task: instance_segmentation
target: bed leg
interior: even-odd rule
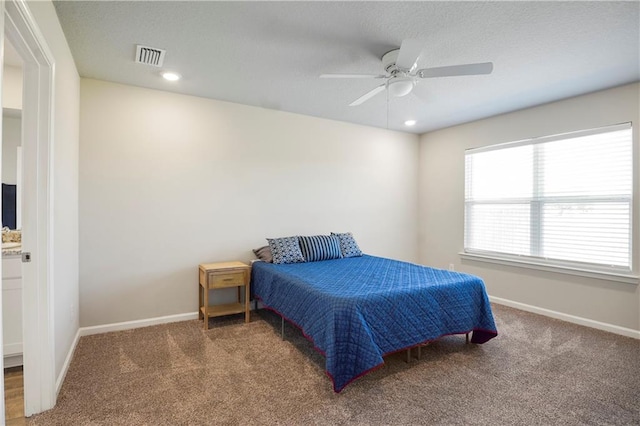
[[[466,342],[464,343],[469,344],[470,339],[469,338],[469,333],[467,333],[465,334],[466,340]]]
[[[281,317],[281,336],[282,340],[285,340],[284,335],[284,317]]]
[[[423,346],[419,345],[417,347],[417,360],[420,360],[421,358],[421,347]]]
[[[410,348],[406,350],[406,363],[410,363],[411,359],[411,350]]]

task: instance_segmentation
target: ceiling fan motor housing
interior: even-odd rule
[[[384,54],[382,58],[383,67],[386,72],[391,73],[398,70],[396,66],[396,62],[400,49],[394,49]]]
[[[383,55],[382,60],[385,71],[391,75],[391,76],[387,82],[387,88],[391,96],[400,97],[407,95],[411,92],[415,84],[414,79],[407,74],[407,70],[402,70],[397,68],[396,63],[400,49],[394,49]]]

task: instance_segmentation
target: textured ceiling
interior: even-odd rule
[[[63,1],[54,3],[79,71],[82,77],[93,78],[379,127],[420,133],[640,80],[640,2],[202,2],[127,2]],[[382,73],[381,56],[410,38],[424,40],[424,51],[418,64],[420,68],[489,61],[495,63],[492,75],[423,79],[409,96],[388,99],[384,93],[356,108],[347,105],[379,84],[379,80],[319,79],[321,73]],[[184,78],[175,84],[163,81],[155,67],[133,63],[136,43],[168,50],[163,68],[178,71]],[[403,122],[409,118],[418,120],[417,126],[408,129]]]

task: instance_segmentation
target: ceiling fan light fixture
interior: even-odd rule
[[[406,95],[410,93],[414,87],[414,83],[413,79],[409,78],[400,78],[402,77],[389,80],[388,85],[388,90],[390,95],[396,97],[401,97]]]

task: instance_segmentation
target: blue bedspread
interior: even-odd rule
[[[294,264],[276,264],[257,262],[252,267],[252,288],[254,293],[264,304],[301,328],[303,332],[326,357],[326,371],[333,381],[334,391],[339,392],[352,381],[384,363],[383,356],[407,348],[450,334],[460,334],[473,331],[472,343],[483,343],[496,336],[497,332],[483,281],[479,278],[468,274],[436,269],[394,260],[365,255],[360,257]]]

